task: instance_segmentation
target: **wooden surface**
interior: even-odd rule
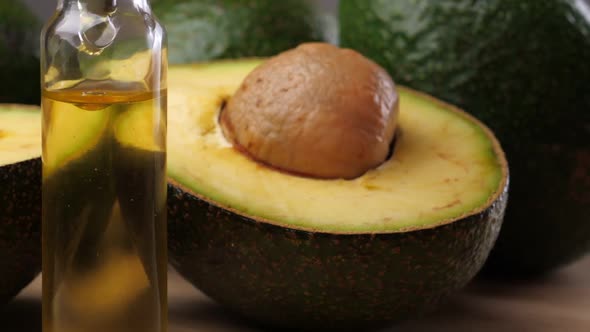
[[[427,331],[458,332],[590,332],[590,256],[581,261],[541,280],[524,283],[475,282],[455,297],[438,312],[418,321],[409,322],[387,330],[385,332],[423,332]],[[169,332],[228,332],[257,331],[252,325],[231,315],[199,292],[171,270],[169,277],[169,305],[170,323]],[[38,278],[12,302],[0,312],[0,332],[40,332],[40,317],[41,313],[40,294],[41,283]]]

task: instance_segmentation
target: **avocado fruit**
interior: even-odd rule
[[[590,7],[587,2],[564,0],[500,0],[478,1],[465,0],[411,1],[342,0],[340,4],[341,41],[343,46],[358,50],[386,68],[400,83],[426,92],[464,109],[483,121],[495,132],[506,152],[511,168],[510,198],[502,231],[485,269],[487,275],[514,278],[542,276],[590,252],[590,94],[588,90],[590,78]]]
[[[0,162],[0,222],[0,282],[0,305],[5,304],[37,276],[41,268],[41,161],[39,157],[41,153],[41,147],[39,143],[41,138],[40,128],[41,116],[38,108],[31,106],[0,104]]]
[[[0,83],[0,103],[40,104],[40,94],[39,83],[40,79],[39,68],[39,46],[38,39],[41,29],[41,25],[39,21],[21,1],[10,0],[0,2],[0,72],[2,79]]]
[[[232,145],[223,134],[219,119],[220,113],[248,75],[265,60],[244,60],[173,66],[169,70],[169,113],[168,176],[168,212],[169,260],[178,272],[199,289],[234,312],[268,326],[312,329],[366,327],[410,318],[434,309],[441,300],[470,281],[484,263],[499,233],[507,200],[508,168],[501,148],[490,131],[477,120],[452,106],[410,89],[398,87],[400,99],[399,132],[396,136],[392,157],[379,166],[354,179],[318,179],[287,173],[254,161]]]
[[[152,5],[154,12],[163,23],[168,32],[168,54],[170,63],[184,63],[217,59],[270,56],[293,47],[303,42],[320,40],[324,38],[324,21],[310,1],[291,0],[153,0]]]

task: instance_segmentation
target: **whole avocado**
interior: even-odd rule
[[[1,1],[0,7],[0,103],[13,103],[40,104],[39,77],[38,39],[41,27],[40,23],[27,7],[19,1]]]
[[[169,58],[171,63],[181,63],[230,58],[270,56],[308,41],[318,41],[323,39],[322,21],[309,1],[292,0],[153,0],[153,9],[168,30],[169,46]]]
[[[590,80],[590,7],[586,1],[562,0],[485,0],[391,1],[369,0],[342,0],[340,10],[342,45],[358,50],[381,64],[401,83],[430,93],[460,106],[488,124],[498,136],[507,154],[512,174],[510,197],[505,222],[498,241],[486,267],[487,273],[505,276],[533,276],[549,272],[584,255],[590,248],[590,94],[588,88]]]

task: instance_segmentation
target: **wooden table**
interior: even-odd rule
[[[455,297],[437,313],[418,321],[407,322],[395,328],[395,332],[451,332],[590,332],[590,256],[581,261],[558,272],[551,276],[535,282],[521,283],[506,283],[477,281]],[[169,277],[169,302],[170,325],[169,332],[234,332],[257,331],[246,322],[234,317],[194,288],[171,270]],[[41,282],[38,278],[12,302],[0,312],[0,332],[40,332],[40,315],[41,310],[40,297]],[[394,331],[393,327],[385,331]]]

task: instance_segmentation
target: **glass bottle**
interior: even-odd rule
[[[57,11],[44,28],[41,38],[41,56],[43,127],[43,215],[42,239],[43,261],[43,332],[165,332],[167,327],[166,178],[166,87],[167,59],[165,30],[152,15],[148,0],[59,0]]]

